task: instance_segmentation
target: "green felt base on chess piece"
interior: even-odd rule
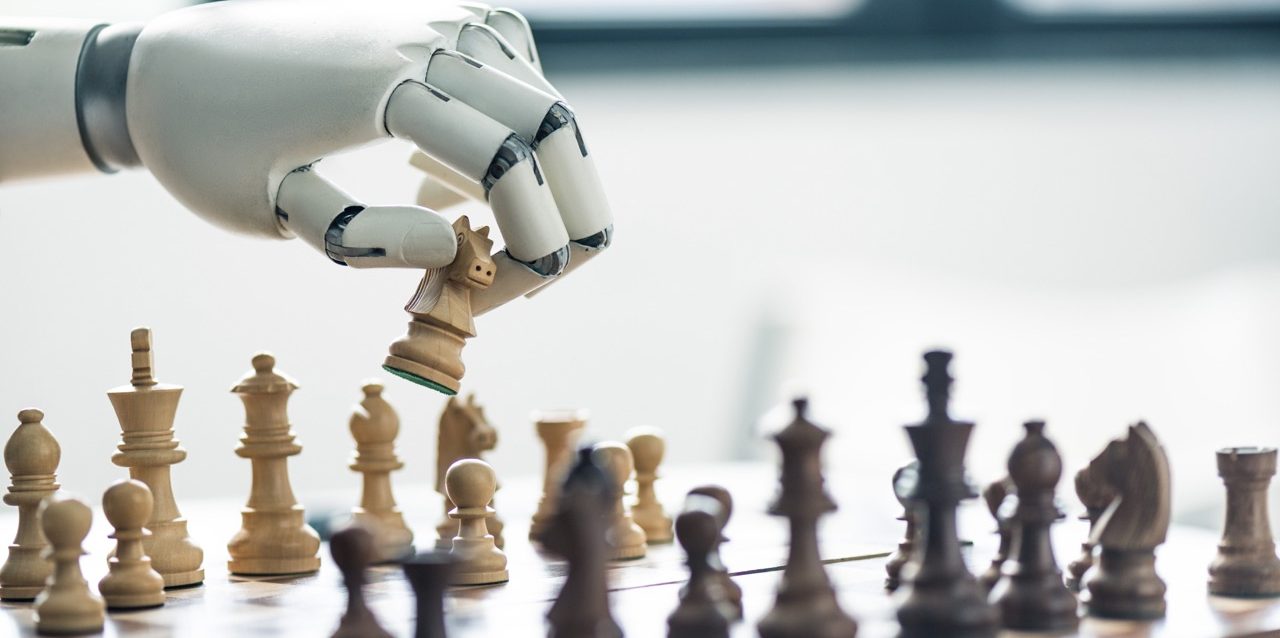
[[[435,390],[447,396],[454,396],[457,394],[456,390],[451,389],[440,384],[412,373],[392,367],[389,365],[382,365],[383,369],[394,375],[412,382],[419,385]]]

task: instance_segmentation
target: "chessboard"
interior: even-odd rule
[[[128,612],[109,612],[103,635],[148,638],[178,636],[328,636],[336,626],[347,599],[339,574],[324,547],[320,572],[304,576],[251,578],[226,574],[226,543],[238,525],[239,502],[194,500],[182,503],[194,538],[206,549],[205,580],[202,586],[168,591],[164,607]],[[827,482],[840,507],[821,526],[822,557],[843,608],[859,621],[859,637],[888,637],[897,635],[894,598],[884,591],[885,563],[901,532],[887,480],[832,470]],[[742,592],[746,618],[734,626],[733,637],[756,636],[755,623],[770,609],[788,551],[786,519],[766,515],[767,505],[776,492],[777,468],[761,462],[669,467],[659,485],[659,497],[672,508],[690,486],[714,481],[729,489],[737,501],[721,554]],[[451,638],[546,635],[545,613],[564,580],[563,561],[542,553],[525,538],[540,485],[532,476],[504,481],[499,513],[506,519],[510,582],[498,585],[450,588],[444,605]],[[1158,553],[1157,567],[1169,586],[1167,618],[1154,623],[1084,619],[1079,636],[1280,636],[1280,599],[1221,599],[1205,595],[1206,569],[1218,539],[1212,531],[1176,526]],[[665,618],[676,605],[680,587],[688,577],[681,550],[673,544],[652,545],[644,559],[611,562],[608,574],[613,614],[627,636],[666,636]],[[413,636],[415,597],[397,565],[383,565],[370,569],[367,597],[381,624],[395,636]],[[991,518],[977,502],[961,507],[961,535],[968,539],[966,559],[972,571],[980,571],[997,550]],[[431,547],[441,504],[433,498],[430,502],[402,503],[420,549]],[[99,517],[85,545],[88,553],[81,562],[90,584],[105,574],[109,524]],[[0,603],[0,636],[35,636],[30,603]],[[1054,527],[1054,542],[1059,560],[1064,563],[1077,553],[1087,528],[1072,519]],[[308,494],[302,501],[315,515],[350,505],[356,494]],[[399,486],[404,494],[431,494],[428,486]],[[0,530],[13,530],[15,515],[0,516]]]

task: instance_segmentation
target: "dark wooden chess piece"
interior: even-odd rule
[[[924,354],[927,370],[923,377],[928,403],[928,413],[923,423],[905,426],[919,464],[918,481],[910,499],[920,504],[924,525],[919,538],[920,546],[903,570],[904,583],[895,595],[900,602],[897,612],[902,638],[930,638],[941,636],[956,638],[995,637],[998,623],[998,610],[988,602],[984,591],[964,563],[957,533],[956,509],[960,502],[977,496],[965,478],[964,455],[974,423],[954,421],[948,414],[951,379],[947,369],[952,356],[950,352],[932,351]]]
[[[1094,544],[1092,538],[1098,522],[1106,508],[1116,498],[1115,490],[1109,485],[1093,479],[1087,470],[1081,470],[1076,474],[1074,482],[1077,495],[1087,510],[1080,518],[1089,521],[1089,535],[1081,546],[1082,554],[1068,565],[1069,574],[1066,579],[1068,589],[1077,593],[1081,591],[1085,575],[1093,565]]]
[[[708,557],[708,561],[715,576],[719,581],[729,603],[733,609],[732,620],[741,620],[743,616],[742,589],[731,577],[729,572],[722,559],[720,549],[722,544],[730,540],[725,536],[724,531],[732,515],[733,507],[733,500],[731,494],[723,487],[716,485],[703,485],[694,488],[687,493],[691,495],[698,495],[709,496],[717,500],[721,507],[719,511],[719,536]]]
[[[621,638],[623,633],[613,618],[609,607],[606,569],[609,552],[605,535],[620,486],[615,485],[610,475],[593,460],[591,446],[579,449],[577,462],[568,473],[560,491],[555,511],[536,540],[547,550],[566,559],[568,574],[559,594],[547,614],[550,626],[548,638]]]
[[[728,638],[730,625],[735,613],[728,600],[709,558],[720,538],[720,520],[724,518],[720,502],[710,496],[692,494],[687,497],[682,511],[675,521],[675,536],[686,555],[690,576],[688,582],[681,590],[678,607],[667,617],[668,638]]]
[[[1165,595],[1166,586],[1155,570],[1155,548],[1164,542],[1170,521],[1170,470],[1165,452],[1152,431],[1145,423],[1140,422],[1130,427],[1125,438],[1113,440],[1086,468],[1090,479],[1114,488],[1116,495],[1098,522],[1092,538],[1099,551],[1097,563],[1086,581],[1085,607],[1090,616],[1113,619],[1148,620],[1164,617],[1166,609]]]
[[[890,557],[886,564],[885,589],[890,592],[897,591],[902,581],[902,570],[915,551],[915,541],[918,536],[918,515],[916,511],[916,504],[911,501],[910,494],[914,491],[917,478],[918,462],[914,460],[895,471],[892,484],[895,497],[903,508],[903,513],[896,519],[907,523],[903,540],[899,543],[896,551]]]
[[[404,560],[401,564],[406,577],[414,592],[416,601],[416,621],[414,638],[447,638],[444,618],[443,601],[455,564],[453,557],[446,551],[435,551],[421,554]]]
[[[825,490],[820,457],[821,448],[830,433],[805,419],[807,399],[793,400],[795,415],[791,423],[773,436],[782,453],[781,490],[770,507],[769,514],[788,517],[790,526],[789,554],[778,589],[775,605],[757,626],[761,638],[852,638],[857,633],[857,623],[841,609],[820,558],[816,524],[819,517],[836,509],[836,505]]]
[[[379,624],[366,602],[363,589],[366,583],[366,568],[377,559],[377,548],[372,533],[360,526],[351,526],[335,533],[330,539],[330,549],[335,563],[341,571],[344,585],[347,591],[347,607],[336,631],[332,634],[332,638],[393,638]]]
[[[987,569],[978,578],[979,582],[988,593],[992,590],[1001,577],[1001,568],[1010,555],[1011,547],[1014,531],[1011,527],[1014,519],[1002,515],[1001,507],[1014,492],[1013,484],[1010,478],[1006,477],[989,484],[982,492],[982,497],[991,515],[997,524],[997,532],[999,536],[999,543],[997,552]]]
[[[1002,567],[1003,575],[990,596],[999,608],[1003,627],[1016,630],[1061,632],[1077,629],[1077,599],[1065,586],[1051,546],[1050,526],[1064,516],[1055,503],[1055,489],[1062,473],[1062,460],[1054,444],[1043,435],[1044,421],[1029,421],[1024,424],[1025,437],[1014,447],[1006,466],[1017,497],[1011,512],[1007,505],[1001,513],[1014,538],[1011,543],[1014,549]]]
[[[1269,484],[1277,469],[1277,452],[1275,448],[1240,447],[1222,449],[1217,452],[1218,471],[1226,486],[1227,494],[1226,519],[1222,538],[1218,546],[1218,552],[1209,569],[1209,590],[1212,594],[1235,597],[1263,597],[1280,596],[1280,564],[1270,526],[1267,501]]]

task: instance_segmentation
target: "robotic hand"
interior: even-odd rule
[[[19,89],[0,92],[0,179],[97,169],[105,172],[145,165],[177,199],[210,222],[234,231],[276,238],[298,236],[337,263],[355,267],[439,268],[453,261],[457,247],[450,223],[419,206],[365,206],[316,171],[316,163],[329,154],[392,136],[410,140],[427,155],[414,160],[447,189],[423,188],[426,199],[447,203],[449,192],[487,199],[507,245],[493,256],[501,276],[472,300],[477,315],[537,288],[609,246],[612,216],[573,112],[543,76],[527,22],[512,10],[433,2],[396,3],[304,0],[229,0],[172,11],[143,25],[93,25],[0,19],[0,85]]]

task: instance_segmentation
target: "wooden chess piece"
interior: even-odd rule
[[[1098,561],[1086,582],[1085,608],[1091,617],[1127,620],[1150,620],[1164,617],[1166,609],[1165,595],[1166,586],[1155,570],[1155,549],[1165,541],[1170,520],[1170,470],[1165,452],[1152,431],[1145,423],[1140,422],[1130,427],[1125,438],[1113,440],[1086,468],[1092,480],[1111,486],[1117,494],[1094,530],[1093,542],[1099,549]]]
[[[756,626],[762,638],[853,638],[857,632],[857,623],[841,609],[820,559],[817,526],[819,517],[836,509],[836,505],[825,489],[821,466],[821,448],[830,435],[829,431],[809,422],[806,417],[807,399],[793,400],[794,420],[773,437],[782,452],[781,490],[770,507],[769,514],[788,517],[790,530],[789,554],[777,592],[776,604]]]
[[[974,423],[954,421],[947,413],[952,379],[947,369],[953,355],[945,351],[932,351],[924,354],[927,370],[922,379],[926,388],[928,412],[923,422],[905,427],[919,464],[917,482],[910,498],[919,505],[923,523],[916,553],[903,569],[903,584],[895,595],[899,602],[897,613],[902,638],[920,638],[942,636],[973,638],[996,636],[999,611],[987,601],[986,593],[965,565],[957,533],[956,509],[960,502],[976,495],[965,479],[964,456]]]
[[[650,544],[671,542],[674,536],[672,519],[666,514],[656,496],[654,484],[658,477],[658,468],[662,461],[665,451],[665,444],[661,430],[651,427],[641,426],[628,430],[627,435],[627,445],[632,454],[634,463],[637,489],[635,501],[631,509],[634,520],[645,532],[646,542]]]
[[[378,551],[373,534],[362,526],[352,525],[336,532],[329,538],[330,550],[334,562],[342,574],[343,585],[347,593],[347,606],[331,638],[391,638],[391,634],[382,628],[366,601],[364,590],[366,583],[366,569],[377,559]]]
[[[722,559],[720,549],[723,544],[729,541],[724,532],[732,515],[733,507],[733,500],[731,494],[723,487],[716,485],[702,485],[691,489],[687,494],[708,496],[717,500],[721,506],[718,512],[719,536],[708,557],[708,561],[724,592],[727,600],[733,610],[732,620],[739,620],[743,618],[742,590],[732,578]]]
[[[675,524],[675,532],[679,542],[686,555],[686,561],[690,574],[687,584],[681,589],[678,606],[667,618],[668,638],[728,638],[729,627],[736,614],[728,600],[709,558],[719,540],[720,522],[723,517],[720,504],[715,498],[693,493],[687,497],[684,507]]]
[[[183,386],[157,383],[154,377],[151,329],[143,327],[131,331],[132,365],[132,383],[107,391],[122,431],[122,440],[111,460],[118,466],[127,467],[131,478],[146,483],[155,501],[145,528],[151,533],[143,538],[143,547],[153,569],[160,573],[167,588],[199,585],[204,580],[203,551],[189,536],[186,520],[178,509],[171,485],[171,467],[185,460],[187,453],[175,438],[173,426]]]
[[[1094,564],[1094,544],[1092,540],[1098,522],[1106,508],[1116,497],[1115,490],[1107,484],[1094,479],[1087,470],[1081,470],[1075,476],[1074,483],[1075,491],[1087,511],[1079,518],[1089,521],[1089,534],[1081,545],[1081,554],[1068,565],[1068,575],[1065,581],[1069,590],[1078,593],[1082,590],[1085,575]]]
[[[0,571],[0,599],[11,601],[33,600],[40,593],[53,570],[53,565],[44,558],[43,553],[48,544],[40,526],[38,506],[60,489],[55,476],[60,460],[60,445],[42,423],[43,411],[29,407],[17,413],[20,423],[5,445],[4,459],[11,476],[11,482],[3,501],[18,508],[18,522],[14,542],[9,547],[8,555]]]
[[[904,538],[900,541],[896,550],[890,557],[886,564],[885,589],[890,592],[896,591],[901,584],[902,570],[915,551],[915,540],[918,534],[918,525],[915,505],[910,498],[910,494],[914,491],[917,478],[918,462],[914,460],[899,468],[893,475],[892,484],[895,497],[903,508],[903,512],[897,519],[906,523]]]
[[[597,458],[588,446],[579,450],[576,463],[568,473],[558,492],[554,510],[547,520],[538,542],[548,551],[566,559],[568,572],[561,589],[547,614],[550,627],[548,638],[620,638],[624,635],[612,616],[609,605],[606,573],[608,549],[606,538],[609,516],[618,498],[619,489],[605,469],[597,464]]]
[[[275,359],[270,353],[259,353],[252,358],[253,371],[244,376],[232,391],[240,396],[246,411],[246,425],[235,454],[251,461],[253,472],[249,500],[241,512],[242,526],[228,544],[228,571],[234,574],[259,575],[278,575],[313,572],[319,569],[319,536],[304,520],[304,510],[293,494],[288,474],[287,459],[302,452],[287,417],[287,403],[290,395],[298,386],[292,379],[274,370]]]
[[[416,618],[414,638],[446,638],[443,602],[444,596],[456,564],[449,553],[436,551],[417,555],[401,562],[402,569],[414,592],[416,604]]]
[[[1209,568],[1209,590],[1211,594],[1235,597],[1268,597],[1280,595],[1280,564],[1270,526],[1267,501],[1268,487],[1277,467],[1277,452],[1275,448],[1240,447],[1222,449],[1217,452],[1218,471],[1226,486],[1227,494],[1226,521],[1217,554]]]
[[[999,539],[998,549],[989,566],[977,579],[988,594],[1001,578],[1001,567],[1008,558],[1010,553],[1014,530],[1010,527],[1013,523],[1013,519],[1002,514],[1001,507],[1014,492],[1014,487],[1012,481],[1006,477],[989,484],[982,492],[982,497],[991,515],[996,522]]]
[[[1043,435],[1044,421],[1029,421],[1024,424],[1025,436],[1014,448],[1006,466],[1013,486],[1009,491],[1017,494],[1014,508],[1005,507],[1001,513],[1008,523],[1006,527],[1016,536],[1012,543],[1015,552],[1003,564],[1003,575],[990,595],[999,608],[1003,627],[1013,630],[1059,632],[1074,631],[1078,625],[1076,597],[1065,586],[1053,552],[1049,527],[1064,516],[1055,503],[1055,490],[1062,473],[1062,460],[1054,444]]]
[[[494,512],[488,505],[492,499],[497,483],[496,474],[488,464],[478,459],[462,459],[451,465],[446,473],[446,494],[456,506],[448,515],[459,521],[459,533],[452,541],[451,553],[458,564],[453,573],[452,585],[477,585],[507,582],[509,578],[506,555],[496,547],[493,536],[487,532],[486,519]]]
[[[452,545],[452,539],[458,534],[459,522],[448,515],[455,505],[447,496],[445,486],[446,470],[458,460],[470,458],[483,460],[483,453],[495,449],[497,442],[497,431],[487,420],[482,406],[475,401],[475,394],[470,394],[464,402],[450,396],[439,419],[437,442],[437,468],[436,491],[441,494],[444,504],[443,517],[437,528],[436,549],[449,550]],[[494,538],[496,546],[501,549],[505,544],[503,534],[504,525],[495,511],[486,522],[488,531]],[[492,501],[489,507],[496,507]]]
[[[633,472],[633,462],[630,451],[624,444],[613,442],[602,442],[594,446],[593,450],[597,463],[609,471],[615,484],[619,487],[609,530],[605,536],[611,549],[610,559],[615,560],[626,560],[642,558],[647,554],[647,545],[644,531],[635,522],[625,502],[625,486]]]
[[[33,609],[36,632],[42,634],[72,635],[102,632],[105,620],[104,600],[92,592],[81,570],[80,559],[85,553],[82,544],[90,529],[92,521],[92,512],[88,505],[75,498],[55,495],[40,505],[40,525],[49,544],[44,553],[54,567],[45,587],[36,598]]]
[[[98,582],[98,589],[108,607],[114,609],[131,609],[162,606],[165,602],[164,579],[153,567],[151,559],[145,552],[143,541],[148,533],[144,526],[150,518],[154,502],[150,489],[141,480],[123,479],[114,483],[103,495],[103,511],[115,531],[109,536],[117,541],[113,554],[108,560],[109,573]]]
[[[382,396],[383,385],[374,379],[363,384],[364,399],[354,408],[348,425],[357,445],[349,468],[362,475],[362,494],[359,507],[353,508],[353,520],[373,534],[376,551],[375,562],[392,561],[413,554],[413,533],[408,527],[393,495],[390,473],[403,467],[395,452],[395,441],[399,431],[399,419],[394,409]]]
[[[550,519],[556,511],[556,501],[560,485],[573,457],[573,451],[578,437],[586,425],[587,415],[585,410],[536,411],[533,416],[537,434],[545,449],[545,459],[542,494],[531,522],[529,536],[530,540],[535,540],[541,535]]]
[[[492,284],[497,272],[497,265],[489,255],[493,245],[488,226],[473,230],[467,217],[462,215],[452,225],[458,240],[457,256],[449,266],[427,270],[414,295],[404,308],[411,316],[407,335],[392,343],[383,368],[393,374],[451,396],[458,392],[465,368],[460,356],[466,340],[476,335],[471,302],[472,291],[485,289]]]

